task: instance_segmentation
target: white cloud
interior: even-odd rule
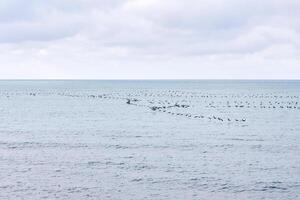
[[[192,0],[188,1],[174,0],[53,0],[46,1],[32,0],[25,1],[16,0],[1,0],[0,5],[0,78],[153,78],[299,78],[300,70],[300,13],[300,2],[296,0],[264,0],[259,2],[255,1],[221,0],[210,1],[206,0]]]

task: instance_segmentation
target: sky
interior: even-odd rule
[[[300,0],[294,0],[121,0],[0,0],[0,79],[300,79]]]

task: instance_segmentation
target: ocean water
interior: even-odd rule
[[[291,200],[300,199],[300,81],[0,81],[0,200],[23,199],[29,200],[42,199],[69,199],[133,200],[180,199],[193,200],[254,199]]]

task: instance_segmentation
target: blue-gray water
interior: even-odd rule
[[[28,200],[43,199],[105,199],[119,200],[193,199],[213,200],[234,199],[300,199],[300,81],[0,81],[0,199],[24,199]]]

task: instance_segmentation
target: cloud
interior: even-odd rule
[[[300,2],[296,0],[264,0],[259,2],[255,1],[221,0],[210,1],[206,0],[192,0],[188,1],[172,0],[53,0],[46,1],[32,0],[25,1],[17,0],[1,0],[0,5],[0,62],[0,78],[130,78],[265,78],[300,78],[295,74],[300,74],[300,15],[298,11],[300,7]]]

